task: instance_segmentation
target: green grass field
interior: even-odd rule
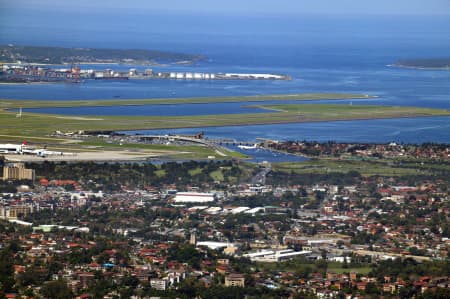
[[[222,170],[217,170],[215,171],[214,171],[209,174],[213,180],[218,181],[222,181],[224,180],[224,176]]]
[[[399,106],[388,106],[366,105],[350,105],[328,104],[281,104],[279,105],[262,105],[259,107],[290,114],[296,114],[299,119],[328,120],[337,120],[344,119],[348,120],[355,119],[365,119],[370,118],[374,119],[379,118],[386,118],[400,116],[404,117],[415,116],[422,114],[426,116],[429,115],[450,115],[450,110]]]
[[[248,114],[235,114],[188,116],[133,116],[129,117],[121,116],[68,116],[32,113],[23,113],[22,117],[16,117],[15,113],[0,109],[0,135],[20,136],[21,138],[26,136],[37,137],[47,137],[52,131],[105,130],[123,130],[200,127],[263,124],[325,121],[340,120],[385,118],[450,115],[450,111],[442,109],[436,109],[409,107],[363,106],[332,105],[326,104],[307,104],[303,105],[280,105],[267,107],[280,109],[282,112],[275,112]]]
[[[324,174],[333,172],[344,173],[351,171],[358,171],[362,176],[383,175],[395,176],[414,175],[441,175],[443,176],[450,175],[450,164],[442,162],[440,163],[423,163],[423,160],[399,159],[372,159],[368,160],[358,159],[344,159],[320,158],[318,159],[312,159],[308,161],[297,163],[277,163],[272,165],[274,170],[288,173],[309,174]]]
[[[371,268],[369,267],[348,268],[344,268],[341,266],[333,267],[335,266],[331,267],[328,267],[327,272],[332,272],[338,274],[348,273],[355,272],[359,274],[365,275],[369,273],[371,270]]]
[[[389,163],[390,162],[385,160],[379,161],[363,161],[347,160],[325,159],[312,159],[312,160],[299,163],[278,163],[273,165],[274,170],[291,173],[292,172],[300,174],[313,173],[320,174],[324,174],[333,172],[346,173],[350,171],[356,171],[364,176],[381,175],[398,176],[424,174],[431,174],[431,171],[427,169],[419,169],[414,167],[408,168],[394,166]]]
[[[144,99],[128,99],[106,100],[85,100],[63,101],[46,101],[24,100],[0,99],[0,108],[6,108],[10,109],[17,108],[33,108],[56,107],[79,107],[102,106],[146,105],[147,104],[177,104],[208,103],[231,102],[248,102],[273,100],[303,100],[308,101],[323,100],[327,100],[331,99],[335,100],[344,99],[360,99],[375,98],[372,96],[361,94],[329,93],[305,93],[301,94],[286,94],[243,96],[217,97],[205,97],[183,98],[166,98]]]

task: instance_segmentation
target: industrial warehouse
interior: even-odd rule
[[[213,202],[215,199],[215,195],[212,193],[206,193],[186,192],[178,192],[173,200],[176,203],[198,203]]]

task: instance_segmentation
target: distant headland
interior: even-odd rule
[[[399,60],[391,66],[407,68],[424,69],[441,69],[446,70],[450,69],[450,58],[424,58],[420,59],[411,59]]]
[[[10,45],[0,45],[0,61],[4,63],[15,63],[20,62],[26,64],[55,64],[88,63],[95,63],[102,64],[109,63],[113,64],[115,63],[139,65],[155,65],[167,63],[184,64],[191,64],[207,58],[204,56],[154,50],[136,49],[115,49],[93,48],[70,48],[58,47],[36,46],[21,46],[8,44]]]
[[[150,67],[144,71],[138,70],[134,67],[139,65],[154,66],[161,66],[169,64],[186,65],[193,64],[206,58],[203,56],[150,50],[128,49],[71,48],[53,47],[0,45],[0,83],[34,83],[63,82],[80,83],[90,79],[101,80],[155,79],[196,80],[291,80],[290,75],[262,73],[216,73],[160,71],[154,72]],[[107,65],[116,64],[125,64],[133,66],[127,71],[119,71],[108,68],[104,69],[81,69],[81,64],[103,64]],[[62,64],[70,65],[70,67],[57,68],[48,66]]]

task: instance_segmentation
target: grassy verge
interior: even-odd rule
[[[352,99],[361,99],[374,98],[368,95],[360,94],[330,93],[306,93],[302,94],[289,94],[267,95],[242,96],[220,97],[206,97],[184,98],[166,98],[144,99],[128,99],[106,100],[87,100],[65,101],[47,101],[25,100],[1,99],[0,102],[0,108],[34,108],[57,107],[81,107],[104,106],[144,105],[149,104],[183,104],[206,103],[233,102],[248,102],[274,100],[305,100]]]

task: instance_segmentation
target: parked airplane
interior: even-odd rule
[[[14,154],[23,154],[23,150],[24,144],[16,145],[18,144],[0,144],[0,153],[9,154],[9,153]]]
[[[64,155],[64,152],[50,151],[44,148],[42,149],[37,149],[27,146],[26,142],[23,143],[19,145],[15,144],[0,144],[0,153],[3,154],[18,154],[22,155],[24,154],[35,155],[41,157],[45,157],[49,155]]]
[[[44,149],[35,149],[31,150],[23,150],[23,153],[26,154],[32,154],[41,157],[45,157],[51,155],[61,155],[61,156],[65,153],[61,152],[51,151]]]

